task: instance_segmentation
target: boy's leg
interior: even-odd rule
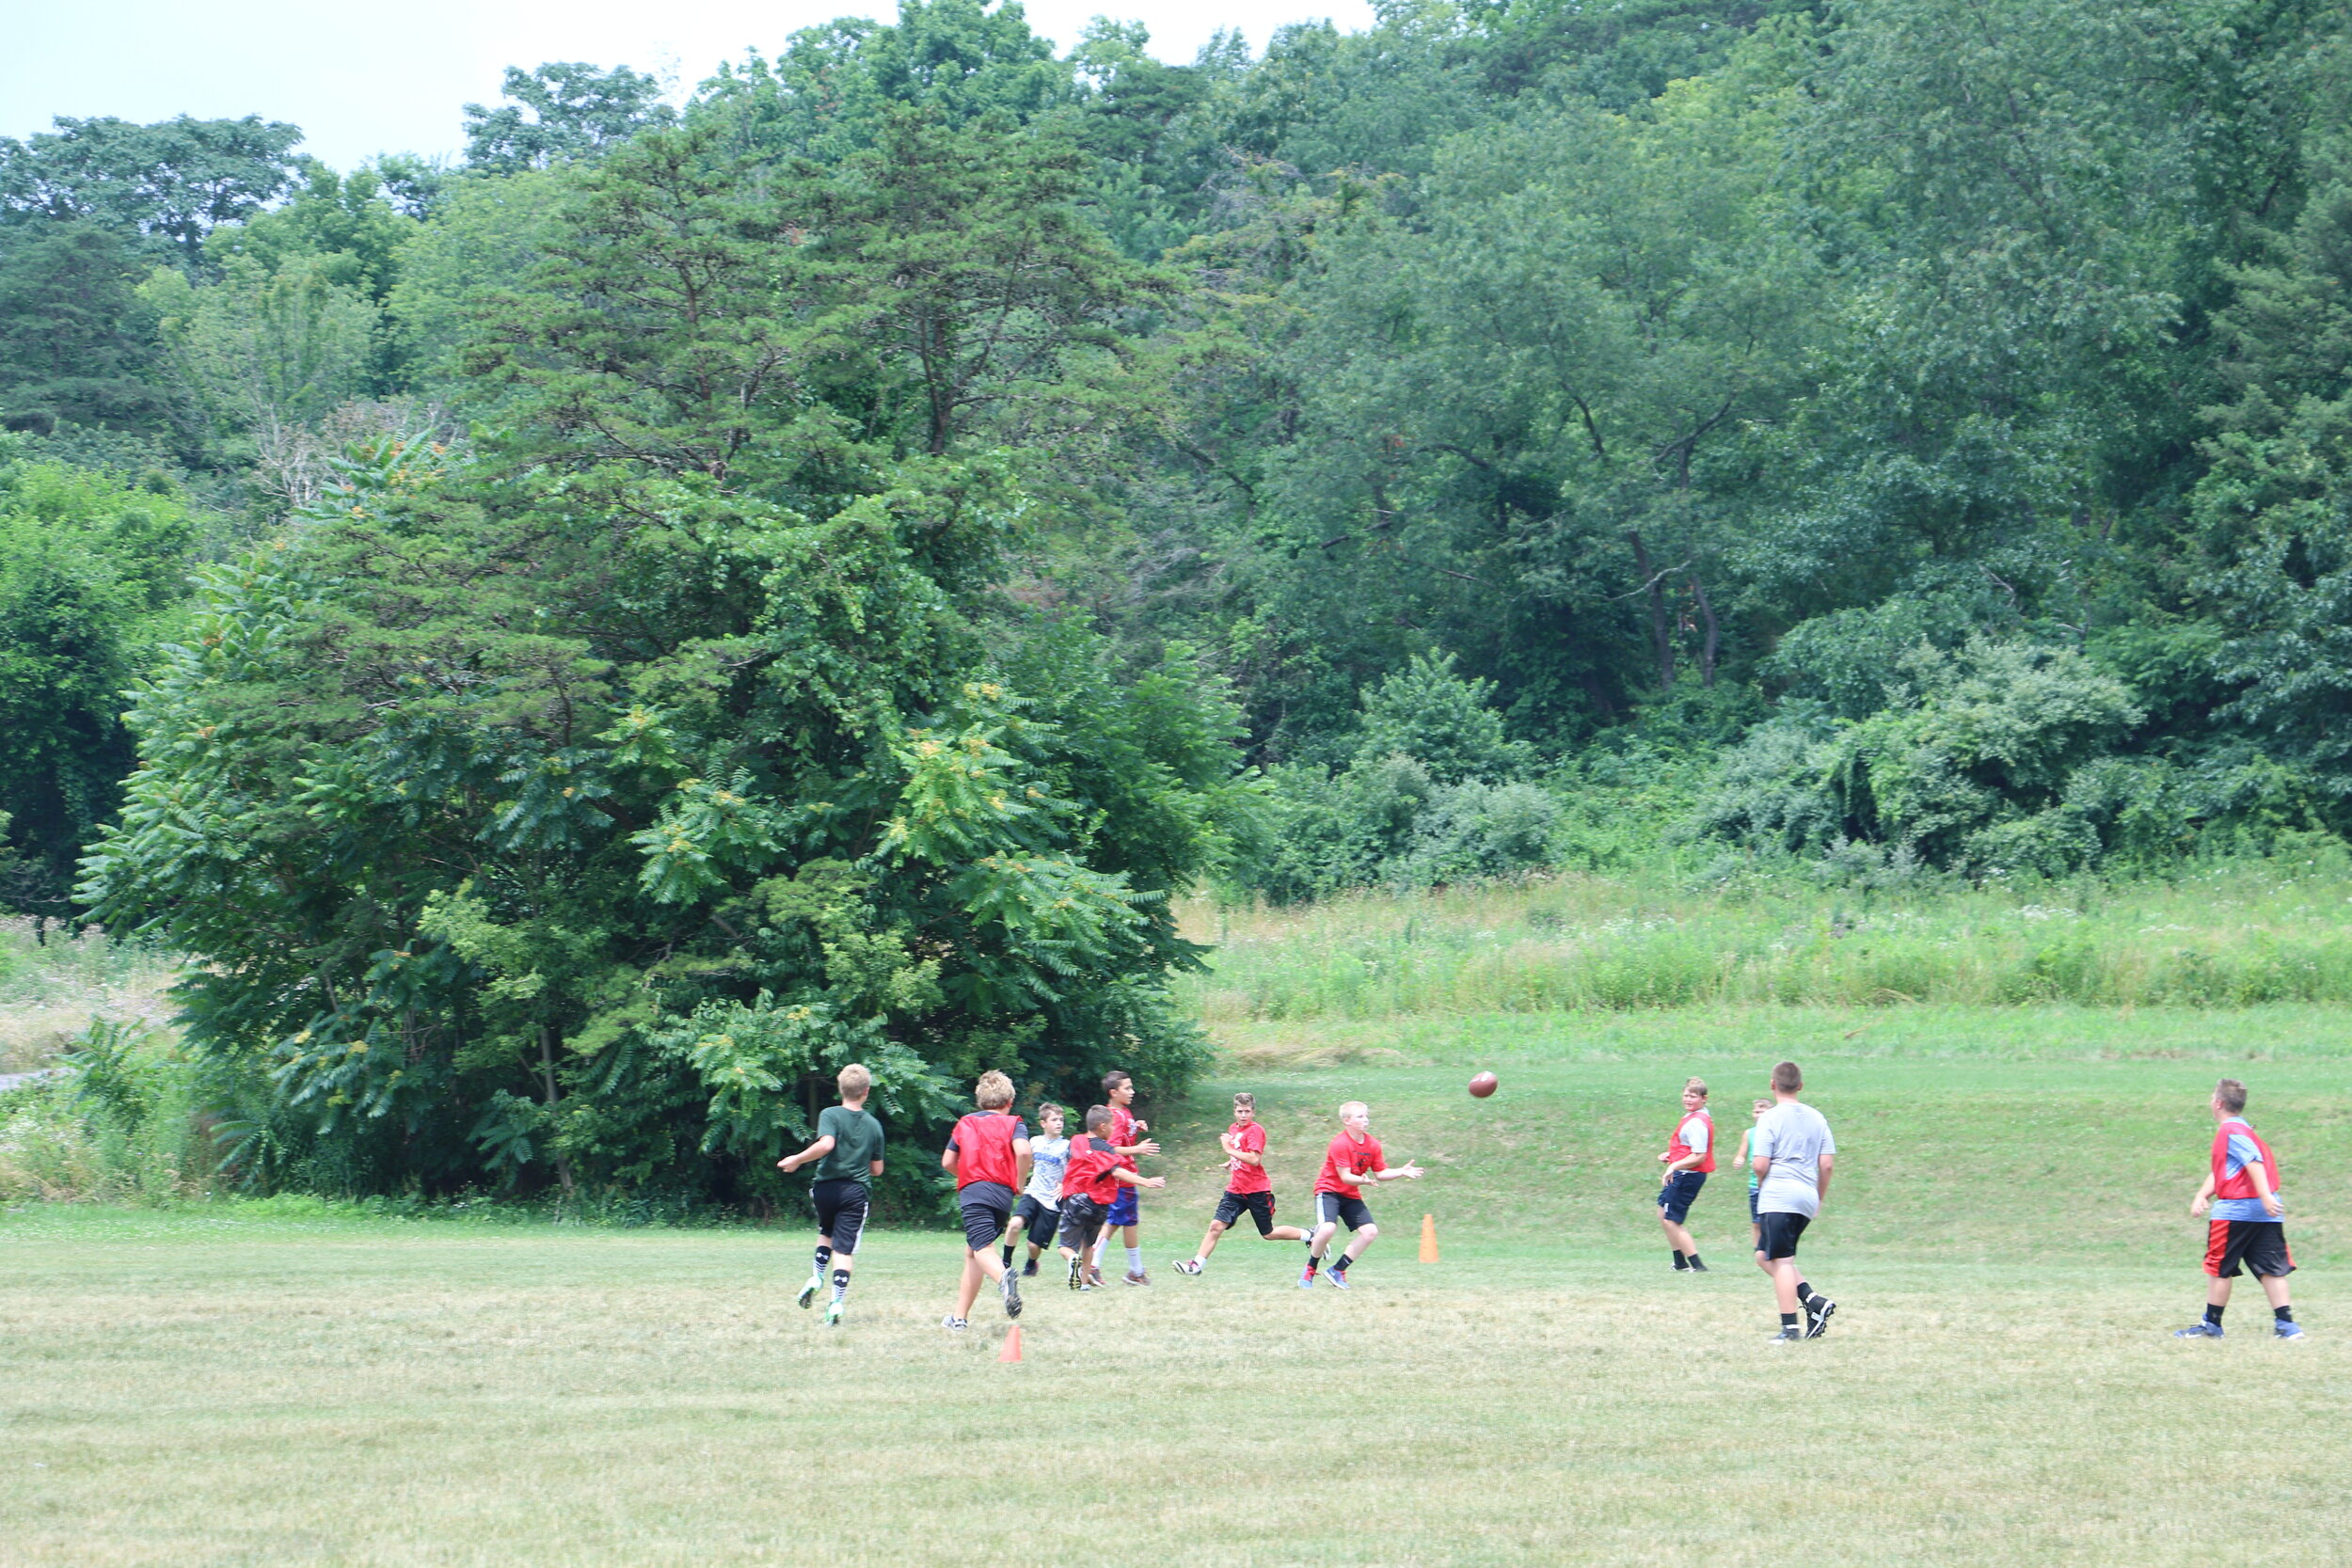
[[[1227,1227],[1223,1221],[1213,1219],[1208,1226],[1195,1258],[1195,1261],[1205,1261],[1210,1258]]]
[[[960,1282],[958,1301],[954,1317],[968,1321],[982,1282],[981,1255],[967,1249],[966,1256]]]
[[[1357,1260],[1380,1233],[1375,1224],[1367,1224],[1355,1230],[1338,1266],[1343,1268]]]
[[[1025,1214],[1017,1209],[1005,1233],[1001,1250],[1002,1261],[1005,1265],[1009,1266],[1026,1223]]]

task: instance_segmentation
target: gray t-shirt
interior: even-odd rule
[[[1758,1212],[1788,1212],[1815,1217],[1820,1210],[1819,1183],[1820,1156],[1836,1152],[1834,1138],[1826,1120],[1813,1107],[1795,1101],[1777,1104],[1757,1122],[1751,1140],[1751,1157],[1770,1157],[1772,1164],[1757,1189]]]
[[[1025,1191],[1026,1195],[1048,1208],[1058,1208],[1070,1144],[1068,1137],[1049,1138],[1040,1136],[1031,1138],[1032,1173]]]

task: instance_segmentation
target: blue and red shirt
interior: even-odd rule
[[[1669,1163],[1685,1159],[1695,1153],[1703,1156],[1698,1164],[1687,1168],[1702,1174],[1712,1173],[1716,1168],[1712,1121],[1708,1112],[1704,1109],[1685,1115],[1671,1135],[1667,1150]],[[1692,1136],[1695,1123],[1696,1136]]]
[[[2265,1211],[2249,1167],[2256,1164],[2263,1164],[2273,1195],[2282,1191],[2279,1167],[2266,1143],[2242,1118],[2233,1117],[2223,1120],[2217,1129],[2211,1150],[2215,1192],[2208,1217],[2217,1221],[2269,1221],[2277,1218]]]

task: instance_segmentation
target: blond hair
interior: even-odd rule
[[[837,1089],[845,1099],[863,1097],[870,1091],[873,1079],[870,1071],[864,1064],[852,1063],[842,1068],[836,1077]]]
[[[1366,1102],[1352,1101],[1343,1103],[1339,1108],[1340,1118],[1343,1121],[1352,1115],[1359,1114],[1369,1117],[1369,1108]]]
[[[977,1104],[984,1110],[1003,1110],[1011,1104],[1015,1097],[1014,1087],[1009,1078],[1002,1071],[992,1069],[980,1075],[976,1084],[975,1097]]]

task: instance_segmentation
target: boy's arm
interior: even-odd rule
[[[795,1171],[802,1165],[822,1158],[836,1147],[836,1139],[831,1133],[819,1137],[803,1150],[779,1160],[778,1167],[788,1173]]]
[[[1160,1146],[1153,1140],[1146,1139],[1136,1144],[1127,1146],[1113,1146],[1113,1152],[1124,1156],[1151,1156],[1160,1153]]]
[[[1166,1186],[1166,1177],[1144,1178],[1122,1167],[1113,1167],[1111,1174],[1115,1182],[1127,1184],[1138,1187],[1162,1188]]]
[[[869,1162],[869,1169],[871,1177],[879,1178],[883,1174],[884,1166],[884,1161],[881,1159],[875,1159]]]
[[[1372,1174],[1375,1180],[1383,1181],[1400,1179],[1417,1180],[1423,1174],[1421,1167],[1409,1162],[1405,1166],[1391,1168],[1384,1168]]]
[[[1015,1138],[1012,1146],[1017,1164],[1016,1180],[1014,1186],[1016,1193],[1026,1189],[1032,1171],[1032,1146],[1027,1138]]]
[[[1705,1152],[1686,1156],[1681,1159],[1671,1162],[1666,1165],[1664,1174],[1670,1175],[1696,1168],[1706,1158]]]
[[[1817,1196],[1824,1201],[1831,1183],[1836,1159],[1834,1152],[1824,1151],[1819,1158],[1819,1175],[1817,1184]]]
[[[2209,1169],[2192,1199],[2189,1211],[2192,1217],[2202,1217],[2207,1212],[2217,1181]]]
[[[959,1152],[955,1147],[951,1145],[941,1155],[940,1163],[942,1169],[952,1175],[958,1172]]]
[[[2251,1177],[2265,1214],[2276,1217],[2282,1213],[2282,1206],[2270,1183],[2265,1162],[2258,1161],[2251,1162],[2245,1167]]]
[[[1239,1163],[1253,1166],[1262,1166],[1263,1163],[1263,1154],[1246,1150],[1233,1150],[1232,1157]]]

